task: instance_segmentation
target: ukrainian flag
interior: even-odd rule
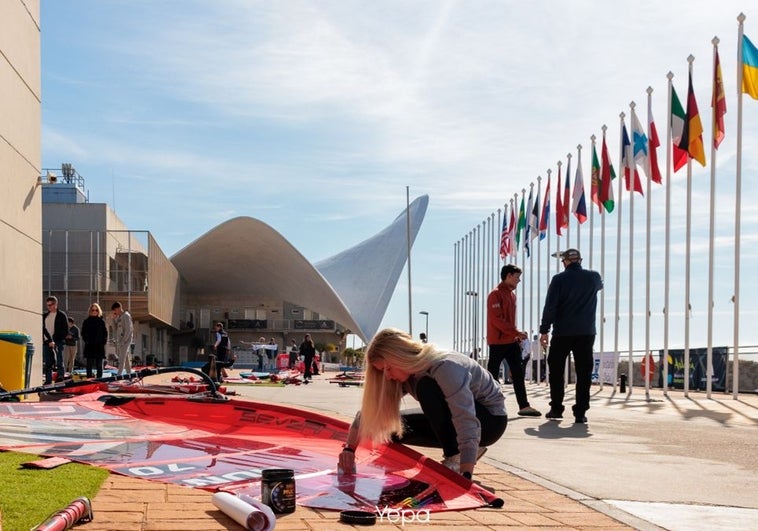
[[[742,88],[742,92],[748,94],[754,99],[758,99],[758,50],[749,39],[747,36],[743,35],[742,40],[742,64],[743,71]]]

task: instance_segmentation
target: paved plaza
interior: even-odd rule
[[[489,450],[476,469],[475,479],[505,500],[504,508],[432,514],[428,523],[405,524],[404,530],[425,527],[455,527],[458,531],[502,528],[619,529],[755,529],[758,513],[758,454],[755,450],[758,431],[758,395],[742,395],[738,401],[727,395],[690,392],[686,398],[681,391],[651,391],[647,400],[644,389],[634,388],[631,394],[618,394],[611,386],[594,387],[587,425],[574,425],[572,417],[559,422],[538,418],[514,418],[516,405],[511,386],[503,386],[510,418],[505,436]],[[94,521],[76,528],[84,530],[217,530],[241,528],[212,505],[209,492],[112,475],[93,501]],[[277,387],[233,386],[240,398],[297,406],[349,420],[360,406],[361,388],[342,388],[327,382],[327,376],[316,377],[313,385]],[[300,508],[294,513],[279,518],[276,529],[350,529],[338,521],[338,512]],[[533,384],[527,387],[532,405],[544,412],[548,411],[548,386]],[[399,522],[379,521],[377,526],[402,528]],[[424,453],[438,459],[439,450],[419,449]],[[573,400],[573,387],[568,388],[566,406]]]

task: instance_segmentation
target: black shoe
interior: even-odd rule
[[[575,423],[580,424],[586,424],[587,422],[587,417],[583,415],[579,415],[581,416],[575,416]]]
[[[545,416],[547,419],[552,420],[559,420],[563,418],[562,412],[558,412],[554,410],[551,409]]]

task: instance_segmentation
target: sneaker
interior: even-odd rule
[[[444,466],[457,473],[461,472],[460,471],[460,454],[456,454],[456,455],[448,457],[444,457],[441,463]]]
[[[586,424],[587,422],[587,417],[583,415],[579,415],[581,416],[575,416],[575,423],[580,424]]]
[[[541,416],[541,412],[530,406],[528,406],[519,410],[518,413],[519,416],[535,417],[539,417]]]
[[[545,416],[547,419],[552,420],[559,420],[563,418],[562,413],[551,409]]]

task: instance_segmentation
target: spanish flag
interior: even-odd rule
[[[743,76],[742,83],[742,92],[748,94],[754,99],[758,99],[758,50],[746,35],[742,35],[742,72]]]

